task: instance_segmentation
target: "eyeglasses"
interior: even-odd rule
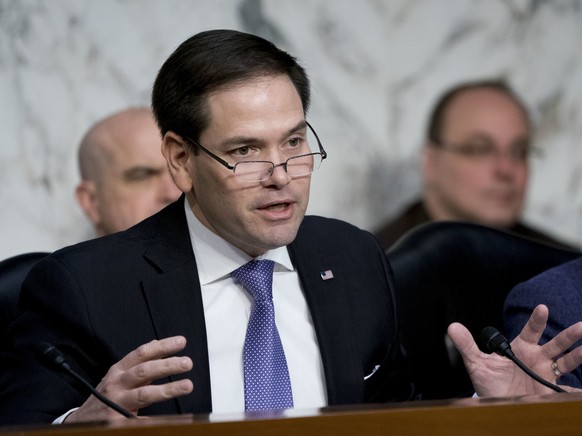
[[[512,145],[509,149],[504,151],[500,150],[492,144],[488,143],[480,143],[450,144],[433,140],[432,142],[442,149],[476,161],[492,161],[502,156],[506,156],[516,163],[526,163],[531,155],[537,156],[541,153],[538,149],[526,143],[522,144]]]
[[[276,167],[282,166],[290,177],[295,178],[301,177],[309,175],[321,167],[321,163],[327,156],[327,152],[324,150],[317,134],[310,124],[306,122],[307,126],[313,134],[318,145],[319,152],[308,153],[290,157],[284,162],[276,164],[270,161],[242,161],[232,165],[223,159],[213,153],[195,141],[186,136],[181,136],[186,140],[203,151],[212,158],[225,167],[233,172],[237,177],[246,182],[263,182],[270,178]]]

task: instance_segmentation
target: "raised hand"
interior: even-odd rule
[[[468,330],[459,323],[454,323],[449,326],[448,332],[449,336],[462,356],[465,365],[477,394],[482,397],[489,396],[509,396],[548,393],[552,390],[536,382],[528,376],[510,360],[496,354],[487,354],[480,351]],[[540,304],[535,309],[521,332],[511,343],[512,348],[516,356],[533,371],[550,382],[555,384],[561,373],[567,373],[582,364],[582,346],[565,353],[574,343],[582,338],[582,321],[562,331],[546,344],[539,346],[539,341],[545,328],[548,317],[548,310],[546,306]],[[561,386],[566,390],[575,392],[579,390],[566,386]],[[554,371],[554,365],[558,368],[559,372]]]
[[[137,414],[140,409],[154,403],[163,401],[191,393],[193,389],[192,380],[184,379],[164,384],[152,385],[153,381],[169,376],[185,373],[191,369],[193,364],[190,358],[172,356],[185,348],[186,339],[181,336],[159,339],[140,346],[111,367],[96,389],[108,398],[132,413]],[[94,397],[90,396],[81,407],[67,417],[66,422],[78,422],[122,418],[122,415],[107,407]]]

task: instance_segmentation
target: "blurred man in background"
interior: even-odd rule
[[[403,213],[375,232],[384,247],[388,248],[410,229],[423,223],[434,220],[466,221],[504,230],[564,248],[571,248],[520,222],[524,204],[529,170],[529,158],[532,152],[532,126],[527,110],[515,93],[503,82],[496,81],[467,82],[448,90],[437,103],[430,118],[427,138],[423,152],[422,160],[423,196],[409,206]]]
[[[94,227],[96,235],[100,236],[124,230],[152,215],[179,197],[180,192],[173,182],[161,151],[161,135],[149,108],[130,108],[111,115],[92,126],[81,141],[78,155],[81,180],[76,189],[77,200]]]

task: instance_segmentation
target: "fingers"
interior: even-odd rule
[[[582,321],[563,330],[548,342],[540,346],[539,343],[547,323],[549,312],[547,307],[539,304],[534,310],[528,321],[518,336],[512,343],[516,355],[528,366],[536,372],[549,380],[558,379],[561,374],[565,374],[575,369],[582,364],[582,347],[571,349],[576,342],[582,340]],[[552,365],[555,360],[557,367]]]
[[[151,404],[167,400],[192,393],[193,385],[191,381],[187,379],[184,379],[160,385],[149,385],[129,391],[126,400],[130,403],[135,405],[138,410]]]
[[[575,343],[582,339],[582,322],[578,322],[562,331],[551,340],[543,346],[543,353],[550,359],[558,361],[559,369],[562,373],[566,373],[572,371],[582,364],[582,348],[579,347],[567,352]],[[556,359],[557,356],[561,356],[563,353],[564,355],[558,359]]]
[[[179,380],[157,385],[151,385],[154,381],[188,372],[192,369],[193,363],[189,357],[172,355],[184,349],[187,341],[181,335],[160,340],[155,340],[140,346],[113,365],[97,387],[99,391],[107,397],[133,413],[137,413],[139,409],[154,403],[189,394],[194,389],[191,381],[187,379]]]
[[[557,369],[563,374],[569,373],[579,367],[582,363],[582,348],[578,348],[574,350],[555,360],[557,365]]]
[[[142,345],[127,355],[115,365],[120,371],[125,371],[141,363],[161,358],[175,354],[180,351],[183,350],[186,344],[186,339],[182,336],[175,336],[158,340],[154,340],[148,343]]]
[[[120,380],[126,388],[134,388],[147,385],[154,381],[162,378],[187,372],[192,369],[192,362],[190,358],[186,357],[170,357],[166,358],[153,360],[138,364],[135,366],[120,374]]]
[[[128,354],[109,369],[99,386],[105,394],[109,392],[115,394],[122,390],[132,389],[148,385],[155,380],[184,373],[192,369],[192,360],[187,357],[175,357],[171,355],[182,350],[186,344],[185,337],[177,336],[159,340],[155,340],[142,345]]]
[[[455,322],[449,325],[447,332],[452,341],[459,351],[464,350],[471,347],[471,343],[473,342],[472,337],[470,333],[464,325]]]
[[[457,349],[465,362],[465,365],[469,365],[471,362],[476,360],[480,354],[480,352],[470,332],[466,327],[459,323],[453,323],[449,325],[447,332],[454,345]]]
[[[553,377],[557,378],[560,374],[569,372],[582,364],[582,346],[566,353],[576,342],[582,340],[582,321],[562,331],[546,344],[540,346],[539,342],[545,329],[549,314],[548,307],[539,304],[534,310],[528,321],[520,333],[511,343],[514,352],[524,364],[543,377],[549,380]],[[468,330],[463,326],[457,323],[449,325],[448,332],[449,336],[462,356],[466,368],[476,391],[481,396],[496,396],[519,395],[547,392],[548,388],[534,382],[510,360],[497,355],[481,353]],[[555,359],[559,373],[551,364]]]
[[[527,322],[518,336],[519,339],[530,344],[538,344],[545,328],[548,318],[549,313],[548,308],[544,305],[538,305],[534,310]]]

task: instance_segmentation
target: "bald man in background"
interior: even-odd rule
[[[180,192],[173,182],[161,151],[161,136],[150,109],[137,107],[126,109],[111,115],[93,125],[81,141],[78,154],[81,181],[76,189],[77,200],[88,218],[93,223],[97,237],[124,230],[152,215],[179,197]]]

